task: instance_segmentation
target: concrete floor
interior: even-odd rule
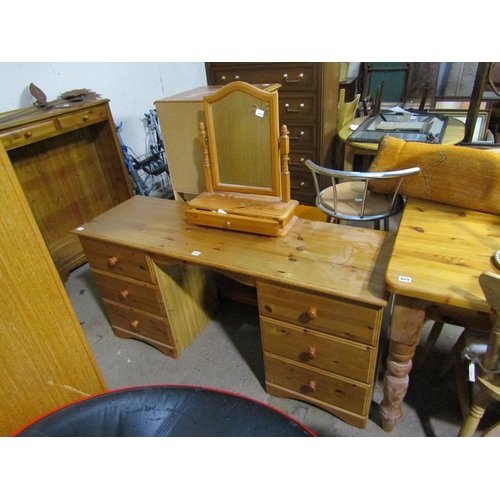
[[[218,314],[179,359],[169,358],[148,344],[136,340],[116,338],[105,316],[104,308],[88,265],[84,265],[71,273],[65,287],[109,389],[152,384],[182,384],[207,386],[237,393],[259,400],[289,414],[306,425],[320,437],[349,436],[407,437],[456,436],[462,422],[453,373],[438,381],[436,374],[459,331],[455,328],[447,325],[423,369],[414,369],[410,376],[410,386],[403,405],[404,415],[392,433],[385,433],[381,428],[378,405],[382,399],[382,380],[384,367],[382,362],[375,390],[367,429],[359,429],[345,423],[337,417],[304,402],[270,396],[264,391],[264,375],[258,316],[256,307],[224,299]],[[381,345],[382,359],[385,360],[387,349],[387,333],[383,332]],[[494,421],[487,421],[480,430],[500,419],[496,406],[491,411]],[[431,324],[425,324],[421,345],[425,341]]]

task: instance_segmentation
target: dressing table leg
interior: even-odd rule
[[[426,302],[408,297],[396,296],[391,322],[390,333],[389,354],[387,360],[383,386],[384,397],[380,405],[380,409],[383,430],[390,433],[402,416],[402,402],[406,394],[409,383],[409,374],[412,368],[412,360],[419,341],[422,328],[425,318],[425,310]]]

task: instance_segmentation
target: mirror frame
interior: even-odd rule
[[[281,170],[279,144],[280,137],[279,128],[279,115],[278,92],[262,90],[248,83],[237,81],[226,85],[216,92],[203,97],[206,120],[206,129],[210,164],[211,186],[207,178],[207,189],[210,193],[210,187],[214,191],[233,192],[272,196],[281,197],[281,189],[280,176]],[[212,105],[232,93],[237,91],[242,92],[262,101],[269,105],[271,158],[271,187],[261,187],[220,183],[219,167]]]

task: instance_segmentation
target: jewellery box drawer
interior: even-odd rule
[[[175,345],[168,320],[164,318],[157,317],[128,307],[118,305],[107,300],[104,300],[106,306],[106,310],[110,318],[112,326],[129,331],[139,336],[173,346]]]
[[[311,329],[370,344],[376,345],[382,317],[382,308],[315,293],[258,281],[257,285],[259,314],[268,317],[296,325],[300,327]]]
[[[302,395],[360,414],[365,414],[370,402],[371,392],[370,387],[329,373],[322,370],[306,367],[302,365],[264,352],[264,360],[266,375],[266,382],[291,390],[297,394]]]
[[[268,236],[278,236],[283,226],[282,221],[277,220],[252,217],[248,217],[232,214],[223,214],[195,208],[191,208],[186,211],[188,223],[223,229],[246,232],[256,233]]]
[[[93,270],[93,275],[103,299],[107,299],[118,303],[154,314],[166,317],[166,313],[160,291],[157,286],[131,280],[121,278],[95,270]]]
[[[261,317],[260,323],[261,327],[263,350],[303,364],[339,374],[366,383],[371,383],[374,365],[376,361],[376,352],[373,348],[309,330],[296,328]]]
[[[83,247],[90,266],[93,268],[150,283],[156,283],[156,277],[153,269],[153,265],[148,255],[134,250],[130,248],[95,240],[90,240],[80,237],[80,241]]]

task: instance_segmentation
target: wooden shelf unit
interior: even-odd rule
[[[0,115],[0,139],[8,154],[11,163],[61,278],[65,280],[69,272],[85,262],[85,255],[77,237],[70,231],[131,197],[133,193],[107,98],[95,101],[70,105],[58,108],[28,108]]]

